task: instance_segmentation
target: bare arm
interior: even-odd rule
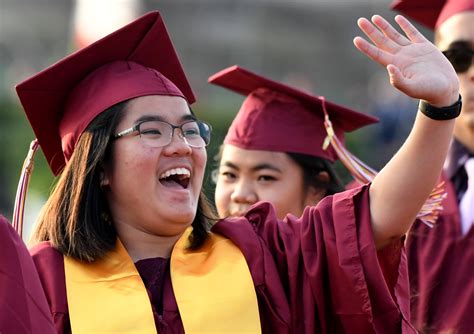
[[[454,120],[439,121],[431,119],[418,112],[412,131],[400,149],[374,179],[370,189],[370,208],[375,242],[378,249],[382,248],[394,238],[398,238],[407,232],[423,204],[436,184],[442,168],[452,135]],[[403,16],[397,16],[396,21],[405,33],[406,37],[397,32],[389,23],[379,16],[374,16],[371,22],[365,19],[359,19],[358,24],[361,29],[374,44],[371,44],[359,37],[354,38],[354,43],[361,52],[387,68],[391,84],[408,96],[426,101],[430,104],[439,107],[449,106],[457,101],[459,93],[459,83],[455,71],[439,50],[420,33]]]

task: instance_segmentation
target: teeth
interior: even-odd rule
[[[174,168],[169,170],[168,170],[160,175],[160,179],[166,178],[172,175],[182,175],[189,178],[190,176],[190,171],[186,168]]]

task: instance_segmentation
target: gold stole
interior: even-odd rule
[[[212,233],[203,247],[195,251],[187,250],[188,240],[192,228],[188,228],[175,245],[171,258],[171,281],[186,334],[203,333],[261,333],[257,299],[251,275],[243,254],[230,240]],[[118,239],[115,250],[110,252],[102,259],[93,263],[84,263],[65,256],[64,259],[67,297],[72,334],[94,333],[156,333],[156,328],[149,298],[145,287],[133,262]]]

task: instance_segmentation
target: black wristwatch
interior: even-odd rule
[[[456,102],[450,106],[438,108],[431,105],[424,100],[420,100],[418,109],[425,115],[430,118],[434,120],[447,120],[452,119],[458,117],[461,111],[462,105],[462,99],[460,94],[457,102]]]

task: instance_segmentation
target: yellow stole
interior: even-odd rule
[[[171,277],[173,289],[186,333],[261,333],[257,299],[250,271],[243,255],[239,248],[228,239],[212,233],[202,248],[195,251],[188,250],[188,238],[193,228],[188,228],[175,245],[171,257]],[[156,333],[156,328],[149,298],[145,287],[133,262],[118,239],[115,249],[107,254],[104,258],[93,263],[84,263],[65,256],[64,259],[67,297],[72,334],[95,333]]]

